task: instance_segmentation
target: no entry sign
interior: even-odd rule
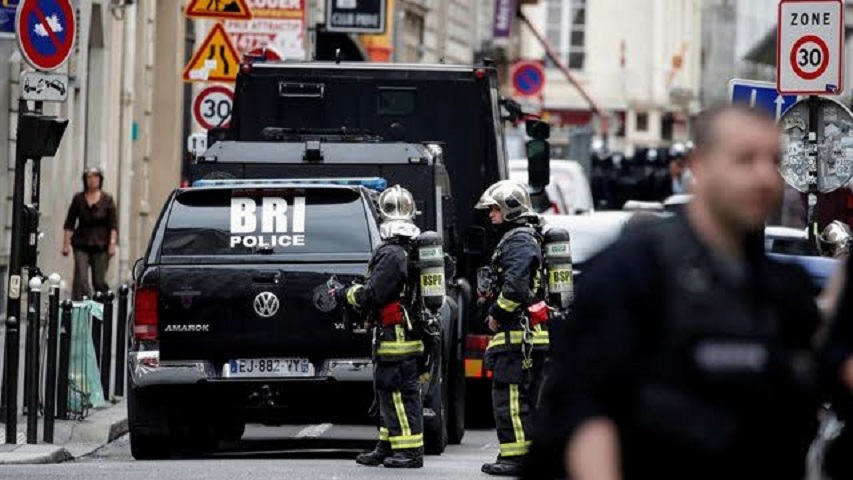
[[[35,69],[49,71],[59,68],[68,58],[74,45],[76,30],[76,23],[74,9],[69,0],[23,0],[19,3],[16,15],[16,29],[18,45],[24,59]]]
[[[801,95],[838,94],[843,90],[843,63],[844,29],[843,2],[839,0],[782,0],[779,5],[778,15],[777,64],[777,88],[780,93]]]
[[[196,98],[193,105],[193,110],[194,118],[203,129],[210,129],[216,127],[227,127],[230,122],[231,113],[233,105],[233,91],[228,87],[221,85],[212,85],[201,91]]]

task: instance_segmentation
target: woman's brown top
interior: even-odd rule
[[[111,230],[117,230],[117,207],[111,195],[102,192],[99,199],[95,204],[89,205],[84,192],[79,192],[73,198],[64,225],[64,230],[73,231],[72,240],[72,246],[76,248],[105,248],[109,246]]]

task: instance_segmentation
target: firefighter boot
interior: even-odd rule
[[[521,463],[520,458],[511,460],[506,458],[498,457],[497,462],[484,464],[481,469],[482,472],[490,475],[499,476],[508,476],[517,477],[521,475]]]
[[[361,465],[370,466],[377,466],[382,465],[386,458],[390,457],[392,453],[389,442],[384,441],[379,441],[373,451],[360,454],[356,457],[356,462]]]
[[[407,449],[395,451],[392,456],[388,457],[384,460],[384,466],[387,468],[423,468],[423,451],[422,447],[417,449]]]

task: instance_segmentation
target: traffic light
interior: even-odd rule
[[[68,124],[68,120],[50,116],[39,115],[31,113],[24,113],[19,116],[19,121],[17,129],[18,148],[22,151],[24,157],[29,158],[54,157]]]

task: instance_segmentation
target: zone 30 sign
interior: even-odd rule
[[[843,71],[844,25],[843,4],[842,0],[782,0],[779,5],[777,49],[777,90],[783,94],[815,95],[824,94],[839,94],[843,89]]]

